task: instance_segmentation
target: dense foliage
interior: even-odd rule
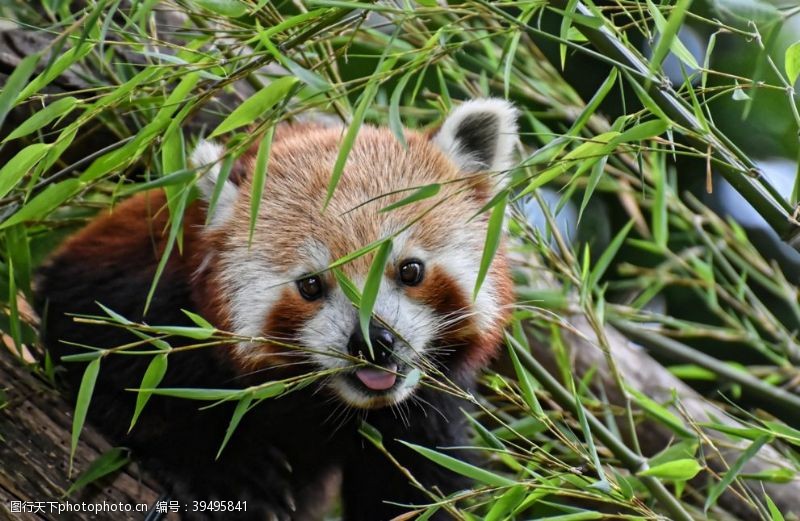
[[[225,135],[233,158],[279,122],[301,117],[336,117],[347,123],[346,140],[329,189],[333,191],[351,143],[362,124],[388,125],[402,141],[401,127],[432,128],[459,100],[490,95],[510,98],[521,111],[522,146],[517,167],[503,174],[507,188],[486,207],[492,223],[485,247],[485,264],[496,250],[503,214],[510,214],[509,247],[515,262],[518,301],[507,339],[507,357],[483,377],[481,396],[468,395],[432,373],[418,376],[477,403],[475,443],[491,462],[480,469],[460,462],[453,447],[424,455],[475,479],[475,489],[444,499],[431,490],[431,508],[420,508],[420,519],[442,507],[461,520],[642,518],[787,519],[800,513],[800,344],[798,225],[793,211],[800,189],[794,184],[800,116],[793,86],[800,71],[800,9],[759,0],[470,1],[465,3],[322,0],[7,1],[0,10],[18,34],[35,35],[30,53],[9,71],[0,94],[0,239],[0,325],[6,343],[31,369],[52,377],[57,371],[38,349],[34,317],[28,311],[32,270],[55,245],[98,211],[133,193],[160,186],[169,195],[170,249],[180,250],[182,210],[196,197],[197,172],[186,163],[187,152],[201,135]],[[129,322],[108,310],[95,319],[134,329],[153,349],[153,362],[142,388],[154,389],[168,361],[171,335],[189,336],[203,343],[232,339],[195,316],[197,328],[179,330]],[[199,390],[180,390],[187,399],[241,400],[236,414],[304,382],[300,380],[212,396]],[[103,353],[87,347],[88,375],[76,407],[73,451],[91,398],[91,371],[102,370]],[[436,195],[432,185],[410,194],[412,200]],[[364,436],[380,446],[380,438],[365,425]]]

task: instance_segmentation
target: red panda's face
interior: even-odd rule
[[[205,233],[209,251],[201,266],[200,283],[206,286],[206,312],[221,326],[241,336],[268,340],[238,343],[231,354],[243,373],[303,361],[310,371],[324,371],[326,384],[351,406],[366,408],[395,404],[413,394],[416,384],[405,378],[413,368],[459,370],[482,365],[498,345],[512,295],[503,252],[498,253],[482,287],[473,300],[487,229],[487,217],[477,214],[492,195],[492,181],[476,172],[505,169],[515,137],[514,111],[507,103],[494,100],[482,100],[465,104],[450,117],[435,138],[409,132],[405,148],[388,129],[362,128],[350,153],[344,172],[327,207],[324,201],[342,137],[342,128],[286,127],[276,134],[258,214],[250,241],[251,185],[247,179],[237,187],[229,182],[221,189],[217,209]],[[363,335],[356,308],[328,266],[343,257],[386,237],[392,237],[392,249],[381,278],[367,340]],[[344,264],[338,269],[361,291],[375,256],[372,252]],[[417,188],[435,184],[442,185],[438,195],[388,211],[381,210],[413,193]],[[222,152],[215,144],[203,143],[193,157],[195,164],[209,164]],[[246,173],[255,169],[254,153],[239,159]],[[213,168],[205,192],[213,193]]]

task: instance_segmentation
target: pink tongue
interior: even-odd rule
[[[393,386],[396,380],[396,375],[386,371],[378,369],[367,368],[356,371],[357,378],[369,389],[379,391],[387,390]]]

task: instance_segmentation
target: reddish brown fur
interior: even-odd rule
[[[252,247],[267,252],[270,264],[287,269],[296,260],[293,254],[301,241],[311,236],[323,239],[335,260],[415,221],[408,241],[427,250],[463,246],[454,243],[453,231],[463,227],[482,241],[486,230],[486,218],[470,219],[489,198],[489,185],[474,176],[466,180],[423,133],[407,133],[408,149],[404,149],[387,129],[363,128],[352,150],[343,175],[327,210],[321,212],[333,164],[339,151],[341,130],[298,125],[281,127],[274,140],[260,215],[255,227]],[[234,217],[222,227],[201,234],[205,215],[200,203],[189,206],[184,219],[184,254],[170,257],[166,270],[183,270],[194,277],[194,297],[202,313],[220,329],[230,330],[229,302],[218,276],[220,256],[206,253],[226,250],[232,244],[247,244],[249,233],[250,183],[244,177]],[[164,249],[168,227],[166,201],[162,191],[150,191],[127,200],[68,240],[60,251],[87,258],[121,259],[135,250],[150,249],[157,259]],[[479,331],[469,313],[472,298],[441,267],[433,266],[422,286],[406,289],[410,296],[427,302],[441,314],[464,312],[465,318],[452,326],[444,342],[456,341],[467,346],[462,356],[470,367],[482,366],[496,350],[508,312],[504,311],[489,330]],[[317,304],[305,302],[287,286],[279,305],[265,318],[263,335],[287,342],[307,318],[315,312]],[[506,310],[514,299],[503,250],[499,251],[488,275],[495,287],[500,308]],[[438,196],[379,215],[378,210],[407,196],[414,188],[435,182],[444,185]],[[277,344],[259,345],[260,356],[247,360],[241,369],[252,370],[256,359],[266,364],[280,362]],[[368,254],[342,267],[351,278],[364,277],[373,257]],[[254,169],[255,148],[240,158],[235,168],[239,176]],[[115,237],[99,245],[88,238],[94,236]],[[385,195],[399,189],[407,192]],[[482,244],[463,247],[479,248]]]

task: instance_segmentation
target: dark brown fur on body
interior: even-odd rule
[[[173,251],[146,316],[143,308],[168,232],[166,201],[160,190],[136,195],[95,220],[65,243],[39,271],[36,306],[43,317],[42,339],[55,358],[85,350],[71,344],[111,348],[139,340],[121,328],[74,322],[69,314],[100,315],[97,301],[129,319],[154,324],[193,325],[181,309],[201,313],[221,330],[234,331],[243,321],[236,316],[237,292],[252,289],[228,276],[245,261],[274,270],[289,269],[301,258],[304,237],[323,239],[331,261],[357,249],[424,213],[397,251],[455,251],[479,259],[487,219],[475,219],[463,225],[490,197],[490,187],[475,177],[468,178],[421,134],[408,133],[408,148],[402,147],[386,129],[363,128],[328,210],[319,212],[341,135],[338,130],[298,127],[279,129],[272,150],[265,194],[254,232],[252,249],[242,248],[249,238],[249,173],[253,171],[254,152],[244,155],[234,168],[240,185],[228,219],[207,227],[204,202],[192,203],[184,217],[184,252]],[[151,356],[114,354],[103,357],[88,419],[124,446],[161,478],[170,496],[191,508],[193,500],[247,501],[247,513],[185,512],[185,519],[319,519],[329,502],[331,475],[340,474],[345,521],[385,521],[408,510],[388,503],[423,504],[431,500],[358,432],[363,420],[377,428],[388,451],[429,491],[433,486],[445,495],[468,486],[468,481],[428,461],[397,441],[401,440],[433,448],[469,445],[462,401],[424,385],[415,389],[412,397],[392,407],[357,408],[347,404],[324,380],[258,405],[245,415],[219,459],[215,459],[235,406],[234,402],[200,410],[207,403],[152,395],[132,432],[127,433],[137,394],[126,390],[139,388]],[[466,258],[431,259],[422,284],[389,290],[437,315],[448,317],[429,346],[437,355],[430,360],[454,382],[468,389],[473,385],[475,370],[484,365],[497,349],[512,297],[506,262],[501,248],[485,284],[493,297],[483,302],[490,316],[475,311],[469,283],[448,271],[448,266],[463,267]],[[315,369],[312,364],[274,342],[217,346],[170,353],[162,387],[205,388],[240,388]],[[295,343],[308,323],[328,302],[303,300],[291,279],[279,288],[270,288],[278,297],[259,320],[258,336]],[[442,183],[443,204],[425,200],[383,215],[377,210],[409,194],[405,191],[364,206],[358,203],[398,190],[404,190],[431,183]],[[349,277],[359,281],[369,268],[372,254],[341,267]],[[76,391],[86,363],[65,363],[68,386]],[[389,265],[385,280],[397,281],[397,265]],[[454,234],[464,229],[468,241],[452,245]],[[172,348],[197,342],[172,336]],[[326,285],[336,288],[332,275],[323,273]],[[492,150],[474,156],[492,158]],[[433,519],[448,518],[440,511]]]

